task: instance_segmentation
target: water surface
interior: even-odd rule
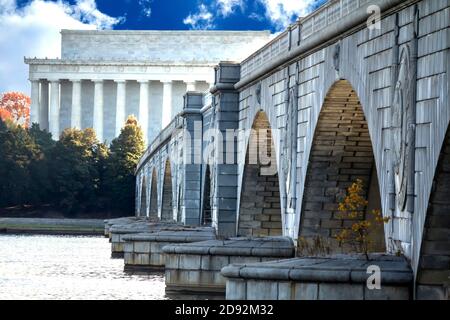
[[[110,259],[111,249],[107,238],[82,236],[34,235],[0,235],[0,299],[166,299],[164,278],[163,274],[141,275],[132,275],[123,272],[124,263],[122,259]]]

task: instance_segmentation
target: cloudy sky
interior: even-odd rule
[[[150,29],[165,30],[209,29],[216,30],[270,30],[274,32],[280,31],[299,16],[303,16],[327,0],[69,0],[0,0],[0,93],[7,91],[22,91],[29,94],[28,72],[27,67],[23,62],[23,57],[45,57],[54,58],[60,56],[60,29],[123,29],[146,30]]]

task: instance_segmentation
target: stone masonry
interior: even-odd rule
[[[157,183],[156,201],[160,212],[163,205],[163,183],[167,181],[166,160],[171,163],[172,209],[179,222],[191,225],[201,225],[206,197],[210,197],[212,226],[220,239],[244,235],[279,234],[296,242],[299,238],[321,236],[330,239],[343,227],[353,223],[337,216],[337,205],[345,190],[356,178],[364,180],[369,203],[367,210],[378,209],[390,221],[377,233],[377,250],[391,256],[402,255],[409,261],[413,276],[413,297],[448,299],[448,249],[450,245],[448,218],[448,134],[450,119],[450,0],[393,0],[351,1],[331,0],[314,12],[301,19],[241,62],[221,62],[214,69],[214,84],[209,93],[188,92],[178,114],[153,141],[137,167],[137,189],[142,191],[142,182],[152,186],[152,175],[155,170]],[[272,175],[262,177],[246,162],[248,151],[255,147],[249,134],[261,115],[265,115],[266,140],[270,137],[277,169]],[[379,26],[367,26],[369,4],[378,6],[382,12]],[[137,209],[143,199],[149,209],[156,198],[149,195],[144,197],[137,191]],[[186,162],[186,154],[204,160],[193,165]],[[231,137],[227,142],[218,138],[231,132]]]

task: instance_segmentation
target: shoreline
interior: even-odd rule
[[[0,218],[0,234],[26,234],[71,235],[104,235],[104,219],[67,219],[63,218],[59,219],[41,218]]]

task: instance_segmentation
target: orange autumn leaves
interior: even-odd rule
[[[30,123],[30,109],[31,99],[26,95],[22,93],[18,92],[5,92],[0,97],[0,117],[3,121],[8,120],[13,121],[25,127],[29,127]]]

